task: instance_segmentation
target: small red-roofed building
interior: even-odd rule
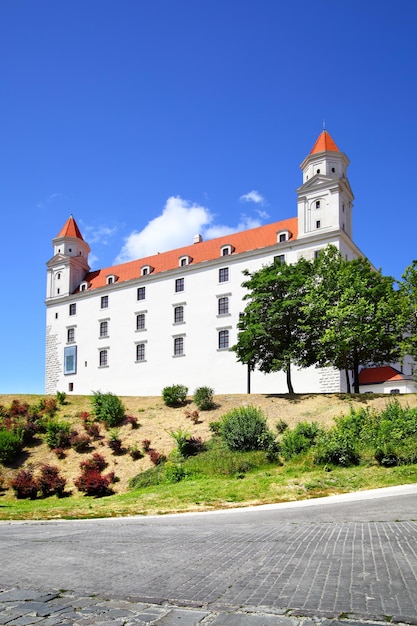
[[[385,365],[376,367],[367,367],[362,369],[359,374],[360,393],[392,394],[417,393],[417,388],[415,380],[411,374],[407,375],[390,365]]]
[[[284,220],[205,241],[198,233],[186,246],[113,266],[91,271],[88,262],[89,248],[72,215],[53,240],[54,255],[47,264],[46,392],[53,395],[57,390],[87,396],[94,390],[109,391],[119,395],[160,395],[165,385],[180,384],[187,386],[191,394],[200,386],[212,387],[217,394],[248,392],[248,367],[238,362],[231,347],[237,342],[239,315],[245,309],[243,271],[253,272],[272,262],[294,263],[301,257],[312,259],[328,244],[334,244],[348,260],[363,255],[352,239],[352,219],[353,195],[347,176],[349,160],[340,150],[328,132],[324,130],[301,165],[303,183],[297,190],[297,214]],[[346,390],[345,373],[332,368],[294,369],[293,383],[296,393],[341,392]],[[287,393],[285,372],[265,374],[255,369],[250,376],[251,393]]]

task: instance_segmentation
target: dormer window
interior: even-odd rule
[[[179,257],[179,267],[183,267],[188,265],[192,262],[192,258],[190,256],[187,255]]]
[[[290,231],[286,230],[282,230],[277,232],[277,242],[282,243],[287,241],[292,238],[292,234]]]
[[[108,285],[112,284],[116,282],[118,278],[116,275],[112,274],[106,277],[106,284]]]
[[[80,283],[80,291],[86,291],[88,288],[88,282],[86,281],[82,281],[84,282]]]
[[[229,244],[221,246],[221,256],[227,256],[232,254],[234,250],[234,248],[232,245]]]
[[[153,272],[154,268],[149,265],[144,265],[146,266],[142,266],[141,271],[141,275],[144,276],[145,276]]]

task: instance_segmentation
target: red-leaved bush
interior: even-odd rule
[[[106,461],[103,456],[96,452],[92,456],[90,459],[87,459],[80,462],[80,468],[83,472],[87,471],[96,470],[99,472],[103,471],[107,467],[108,463]]]
[[[59,471],[57,467],[46,464],[40,467],[40,475],[38,479],[38,488],[42,496],[47,497],[56,494],[57,496],[62,497],[65,491],[66,479],[59,475]]]
[[[90,496],[96,496],[100,497],[108,495],[111,493],[109,486],[111,482],[110,477],[102,475],[97,469],[92,469],[86,470],[73,482],[80,492],[83,492]]]
[[[11,486],[15,492],[16,498],[26,498],[35,499],[37,495],[38,489],[38,483],[33,476],[33,472],[30,470],[23,470],[23,469],[16,473],[14,478],[11,482]]]

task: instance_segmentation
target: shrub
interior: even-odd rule
[[[315,441],[320,431],[320,428],[316,422],[309,423],[307,422],[301,422],[293,429],[285,431],[281,443],[281,452],[285,460],[288,460],[297,455],[306,451],[315,444]]]
[[[198,424],[199,422],[199,411],[197,410],[189,411],[191,410],[186,410],[185,413],[186,417],[190,419],[194,424]]]
[[[142,442],[142,448],[145,453],[149,452],[151,444],[151,441],[148,439],[144,439]]]
[[[79,491],[84,493],[89,496],[95,496],[100,497],[110,495],[111,491],[109,487],[112,481],[110,476],[103,476],[98,469],[91,469],[90,470],[86,470],[73,482]]]
[[[132,429],[136,429],[140,427],[140,425],[137,418],[131,415],[127,415],[125,418],[125,424],[130,424],[132,428]]]
[[[71,434],[70,443],[71,447],[77,452],[80,453],[86,452],[90,449],[91,445],[91,437],[87,434],[80,434],[75,431]]]
[[[59,471],[57,467],[46,464],[40,468],[40,475],[38,479],[38,488],[42,496],[47,497],[55,494],[59,497],[63,496],[65,491],[66,479],[59,475]]]
[[[185,403],[187,394],[188,392],[188,388],[182,385],[172,385],[164,388],[162,392],[162,397],[165,405],[172,407],[181,405]]]
[[[129,454],[133,460],[137,460],[144,457],[142,456],[144,456],[142,452],[138,447],[137,444],[135,444],[129,448]]]
[[[38,489],[38,484],[36,480],[33,476],[33,472],[30,470],[25,470],[21,469],[15,476],[11,482],[11,486],[13,489],[17,498],[26,498],[35,499],[37,495]]]
[[[165,475],[167,482],[174,483],[180,482],[184,478],[186,477],[186,472],[184,467],[180,464],[173,463],[168,461],[165,465]]]
[[[55,448],[52,450],[56,455],[58,459],[62,459],[66,457],[66,452],[64,448],[58,447],[59,448]]]
[[[97,440],[100,436],[100,427],[97,422],[92,422],[90,423],[86,423],[85,426],[86,433],[95,440]]]
[[[94,453],[90,459],[87,459],[80,462],[80,469],[84,471],[96,470],[100,472],[106,468],[108,464],[102,455],[98,453]]]
[[[165,455],[160,453],[156,450],[150,450],[149,454],[151,462],[155,465],[159,465],[165,463],[167,459]]]
[[[123,422],[125,414],[125,409],[120,399],[116,395],[109,393],[102,394],[101,392],[93,392],[92,402],[96,419],[105,423],[107,428],[111,428],[119,425]]]
[[[317,443],[314,455],[314,463],[323,465],[330,464],[346,467],[358,464],[360,459],[355,440],[348,431],[343,432],[337,428],[332,429],[321,433],[317,440]]]
[[[267,426],[266,419],[261,409],[253,406],[242,406],[236,408],[222,416],[220,423],[220,435],[226,443],[229,449],[241,451],[266,449],[270,444],[273,438]]]
[[[69,422],[63,421],[53,420],[49,420],[46,425],[46,442],[50,449],[61,448],[65,448],[69,446],[70,442],[71,426]]]
[[[205,449],[205,445],[201,437],[191,437],[189,433],[180,429],[176,432],[172,431],[170,433],[172,437],[173,437],[177,444],[177,449],[180,455],[184,457],[188,457],[197,454]]]
[[[288,424],[285,420],[281,419],[280,418],[276,424],[276,429],[278,433],[278,434],[282,434],[286,431],[288,427]]]
[[[114,430],[110,432],[110,438],[108,442],[108,444],[110,448],[113,452],[115,454],[122,454],[123,450],[122,446],[122,442],[119,436],[119,430],[115,429]]]
[[[209,410],[215,407],[213,398],[214,390],[208,387],[200,387],[195,390],[193,400],[194,402],[200,410]]]
[[[53,417],[56,413],[58,410],[57,401],[56,399],[52,397],[48,397],[48,398],[43,399],[43,412],[44,414],[50,416],[48,417]]]
[[[209,428],[211,432],[212,432],[214,436],[220,436],[221,434],[221,422],[219,421],[213,421],[209,423]]]
[[[56,394],[56,399],[58,403],[58,404],[62,405],[66,404],[66,399],[67,395],[65,392],[61,391],[57,391]]]
[[[0,463],[6,464],[12,462],[18,455],[21,451],[23,446],[23,439],[21,431],[17,431],[13,429],[10,430],[2,428],[0,431]]]

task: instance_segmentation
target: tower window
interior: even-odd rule
[[[69,315],[71,316],[76,314],[76,303],[73,303],[69,305]]]
[[[99,365],[100,367],[104,367],[108,366],[108,351],[106,350],[100,350],[99,355]]]
[[[136,345],[136,361],[144,361],[145,359],[145,344],[143,343],[141,343]]]
[[[218,315],[227,315],[229,312],[229,298],[227,297],[220,297],[218,300]]]
[[[220,350],[229,348],[229,331],[227,330],[220,330],[218,334],[218,347]]]
[[[335,169],[333,166],[331,169],[332,173],[335,173]]]
[[[102,296],[101,299],[101,309],[109,308],[108,307],[108,296]]]
[[[144,300],[145,298],[145,287],[139,287],[137,290],[137,300]]]
[[[321,226],[321,224],[320,220],[317,220],[316,223],[316,227],[318,230]]]
[[[108,323],[107,321],[104,321],[100,322],[100,328],[99,333],[100,331],[100,337],[107,337],[108,335]]]
[[[179,305],[174,308],[174,323],[183,323],[184,321],[184,309],[183,305]]]
[[[175,280],[175,292],[180,292],[184,291],[184,278],[179,278]]]
[[[138,313],[136,317],[136,330],[145,330],[145,313]]]
[[[176,337],[174,340],[174,356],[182,356],[184,353],[184,338],[182,337]]]
[[[320,200],[317,200],[315,203],[315,208],[318,209],[320,208]]]
[[[229,279],[229,268],[221,268],[219,271],[219,282],[227,282]]]
[[[67,333],[67,342],[69,343],[73,343],[75,340],[75,328],[71,327],[73,328],[68,328]]]
[[[320,169],[317,169],[316,173],[319,174],[320,174]]]

